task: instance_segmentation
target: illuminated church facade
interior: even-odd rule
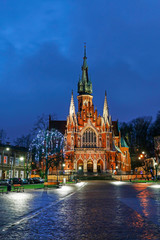
[[[106,172],[115,173],[113,172],[128,173],[131,169],[131,161],[130,157],[129,148],[126,143],[124,139],[121,137],[121,133],[118,127],[118,121],[113,121],[109,112],[106,93],[104,97],[103,116],[98,115],[97,109],[94,108],[93,102],[92,87],[92,83],[88,76],[88,69],[86,53],[86,46],[84,49],[84,53],[82,69],[82,76],[79,80],[78,85],[78,110],[76,114],[73,96],[73,92],[72,91],[70,106],[69,110],[69,114],[67,118],[66,127],[64,136],[65,146],[65,172],[68,173],[74,170],[76,172],[80,171],[84,173],[88,173],[93,172],[93,173]]]
[[[131,171],[131,160],[130,156],[129,149],[125,141],[121,136],[121,133],[118,127],[118,121],[113,121],[109,112],[106,93],[104,97],[103,116],[98,115],[97,109],[94,109],[93,101],[92,88],[92,83],[88,76],[88,69],[86,53],[86,46],[84,49],[84,53],[82,69],[82,76],[79,80],[78,85],[78,112],[76,113],[73,96],[73,92],[72,91],[70,106],[69,110],[69,114],[66,121],[52,121],[50,116],[49,125],[49,129],[55,128],[64,134],[65,165],[64,169],[65,173],[75,172],[92,173],[101,173],[105,172],[116,173],[126,173]]]

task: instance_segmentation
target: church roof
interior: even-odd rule
[[[121,147],[124,147],[129,148],[126,142],[122,136],[121,138]]]
[[[67,121],[61,120],[50,120],[49,123],[49,130],[51,130],[53,128],[57,129],[59,131],[63,134],[65,134],[66,127],[67,123]],[[114,134],[115,136],[119,136],[118,126],[118,122],[116,121],[112,121]],[[121,145],[122,147],[123,143],[127,145],[125,146],[128,147],[128,146],[125,141],[124,138],[122,142],[121,141]]]
[[[59,120],[50,120],[49,123],[49,130],[53,129],[54,127],[56,129],[64,135],[65,133],[65,132],[67,121]]]
[[[123,154],[119,147],[115,145],[115,148],[118,152]]]

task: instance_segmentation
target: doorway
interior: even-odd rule
[[[97,163],[97,172],[100,173],[103,171],[103,161],[101,160],[100,159]]]
[[[87,164],[87,170],[89,173],[93,173],[93,162],[92,161],[88,161]]]

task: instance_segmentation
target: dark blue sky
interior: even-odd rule
[[[66,119],[68,114],[71,94],[73,88],[75,101],[77,104],[77,84],[81,69],[83,54],[83,42],[87,41],[87,52],[89,71],[93,85],[94,105],[98,107],[98,112],[102,115],[105,88],[107,90],[108,102],[111,116],[114,120],[119,119],[119,121],[128,121],[139,116],[151,115],[154,119],[160,107],[160,15],[159,13],[160,5],[160,0],[103,0],[99,1],[89,0],[66,1],[56,0],[36,0],[32,1],[24,0],[2,0],[0,6],[0,81],[1,85],[0,94],[0,127],[6,130],[9,136],[15,137],[27,132],[32,126],[34,121],[38,115],[52,113],[56,114],[58,119]]]

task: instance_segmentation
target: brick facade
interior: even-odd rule
[[[64,137],[65,141],[65,172],[76,171],[83,171],[84,173],[91,172],[95,173],[100,172],[113,172],[117,171],[123,173],[131,171],[131,161],[130,156],[129,149],[125,141],[121,136],[117,121],[113,121],[109,114],[106,93],[105,95],[103,111],[103,116],[98,115],[97,109],[94,109],[92,91],[92,84],[88,77],[88,68],[86,60],[86,49],[85,51],[82,69],[82,77],[78,83],[78,91],[79,95],[77,96],[78,102],[78,110],[77,114],[76,114],[73,96],[73,91],[72,93],[69,114],[67,118],[66,129]]]

